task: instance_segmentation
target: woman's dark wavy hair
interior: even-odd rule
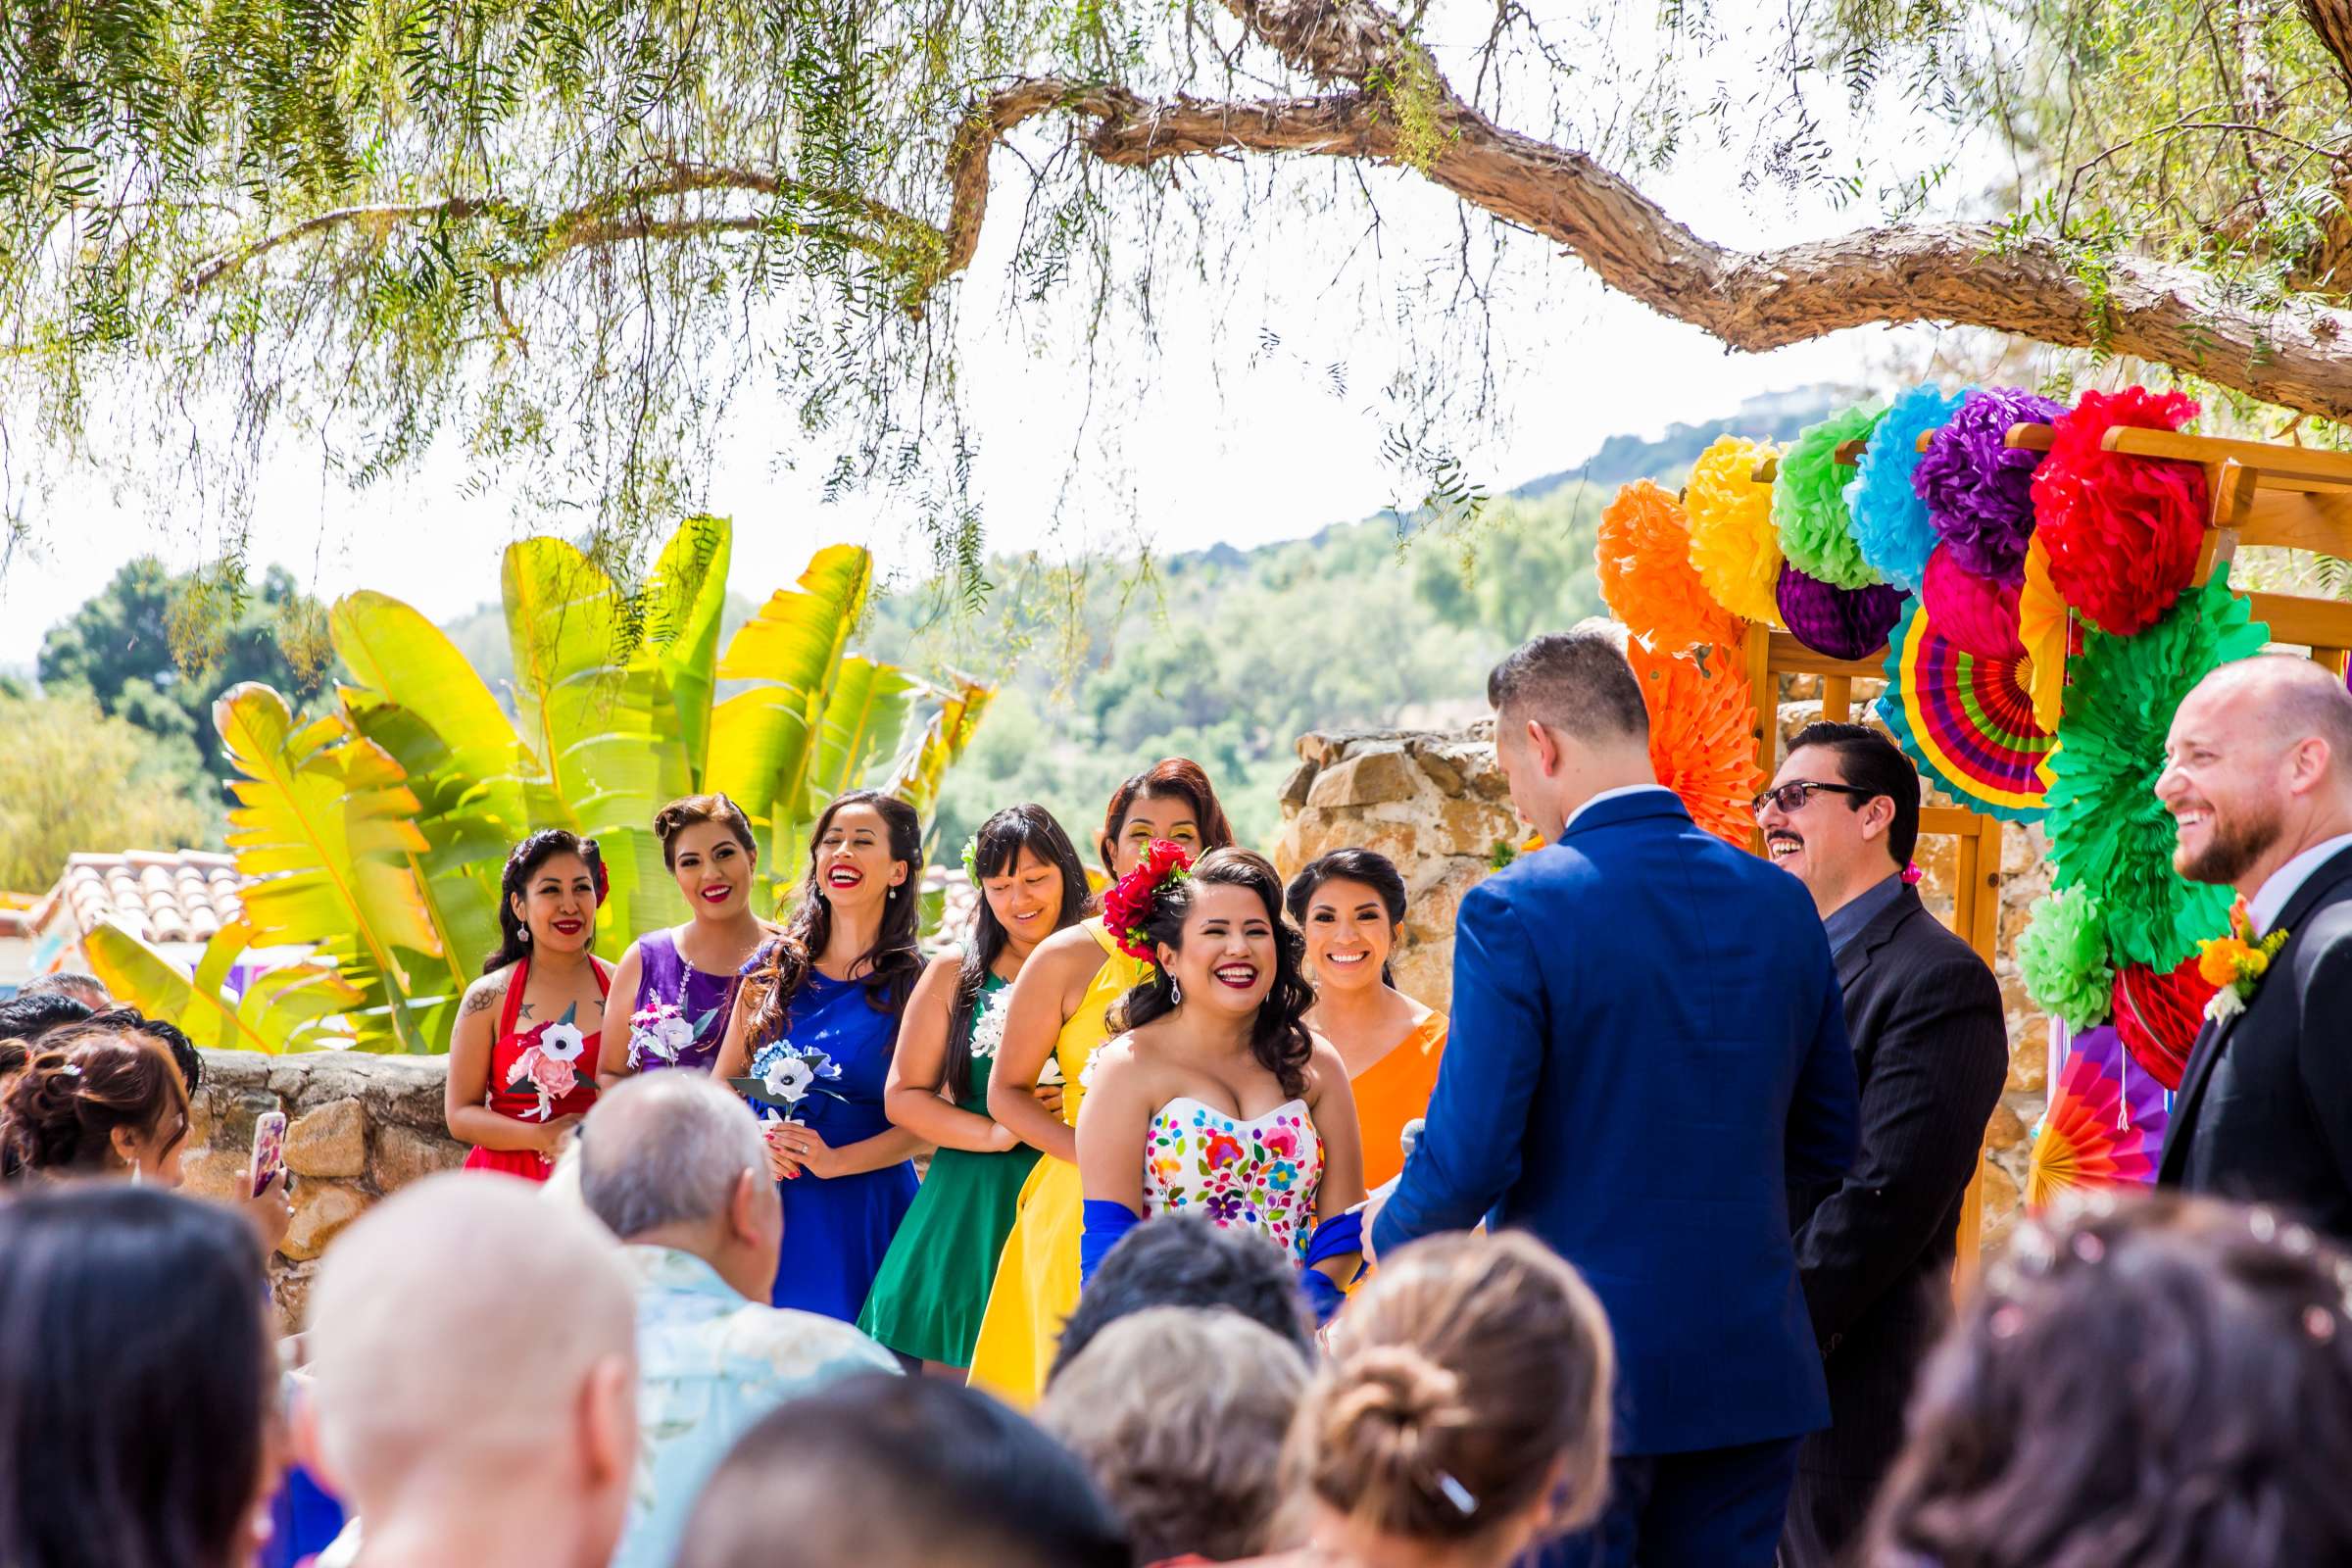
[[[248,1219],[230,1208],[119,1181],[36,1188],[0,1206],[0,1320],[12,1326],[0,1340],[0,1560],[15,1568],[232,1568],[264,1469],[275,1359],[262,1317],[267,1297],[261,1248]]]
[[[1115,875],[1113,849],[1136,800],[1145,797],[1177,798],[1189,803],[1201,838],[1197,853],[1227,847],[1236,842],[1234,834],[1209,778],[1200,764],[1186,758],[1169,758],[1125,780],[1112,795],[1107,806],[1102,832],[1096,846],[1103,872]]]
[[[2346,1301],[2352,1260],[2309,1232],[2262,1210],[2162,1197],[2123,1201],[2103,1197],[2053,1224],[2025,1227],[1927,1368],[1910,1413],[1910,1438],[1882,1496],[1860,1563],[1875,1568],[1930,1562],[1947,1568],[2193,1568],[2352,1562],[2352,1302]]]
[[[1311,1055],[1311,1036],[1301,1020],[1314,999],[1303,973],[1303,940],[1284,918],[1282,882],[1271,862],[1249,850],[1227,847],[1210,851],[1197,861],[1188,876],[1161,889],[1140,930],[1154,944],[1181,952],[1183,927],[1200,887],[1215,885],[1243,887],[1257,895],[1274,929],[1277,966],[1273,984],[1258,1009],[1250,1034],[1250,1050],[1257,1062],[1277,1078],[1286,1096],[1302,1096],[1306,1086],[1304,1068]],[[1119,1027],[1132,1030],[1169,1013],[1176,1005],[1172,977],[1156,964],[1145,980],[1127,992],[1118,1006]]]
[[[1059,931],[1081,920],[1092,902],[1084,867],[1067,833],[1045,807],[1025,802],[998,811],[983,823],[977,834],[973,867],[981,880],[1012,873],[1023,850],[1057,869],[1061,878],[1061,900],[1054,929]],[[970,1092],[973,1010],[986,977],[1008,944],[1009,936],[982,890],[970,939],[965,945],[951,1008],[944,1082],[952,1099],[960,1102]]]
[[[881,791],[861,790],[845,793],[825,807],[808,836],[808,864],[795,896],[795,906],[781,933],[763,946],[745,976],[739,1004],[749,1007],[750,1040],[772,1040],[784,1031],[788,1009],[830,939],[831,907],[818,875],[818,855],[835,816],[849,807],[862,805],[875,808],[885,820],[891,858],[907,863],[908,873],[896,898],[886,899],[882,922],[873,947],[862,957],[868,968],[863,980],[869,1004],[880,1012],[901,1013],[924,964],[919,950],[919,884],[923,862],[919,815],[907,803]]]
[[[533,832],[511,850],[502,873],[498,903],[501,946],[483,964],[481,973],[491,974],[528,956],[530,949],[524,921],[514,912],[514,905],[538,869],[550,858],[563,854],[576,855],[584,861],[596,886],[600,905],[606,896],[608,883],[597,840],[551,828]]]
[[[1393,931],[1403,923],[1407,906],[1405,883],[1392,860],[1379,853],[1359,848],[1346,848],[1329,852],[1310,862],[1294,877],[1286,892],[1286,904],[1292,919],[1303,935],[1310,904],[1317,889],[1331,880],[1348,880],[1372,888],[1386,908]],[[1381,978],[1384,985],[1395,986],[1392,965],[1384,962]]]

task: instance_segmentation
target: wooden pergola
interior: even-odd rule
[[[2352,559],[2352,454],[2132,427],[2115,427],[2102,440],[2104,450],[2131,456],[2196,463],[2205,469],[2211,503],[2192,586],[2202,586],[2244,546],[2275,547]],[[1779,680],[1784,675],[1819,676],[1823,719],[1850,721],[1855,680],[1883,680],[1886,649],[1859,660],[1836,660],[1810,650],[1788,632],[1750,622],[1743,650],[1758,765],[1770,777],[1779,762]],[[1921,834],[1955,839],[1952,927],[1991,966],[1998,956],[2003,822],[1966,807],[1928,807],[1921,811]],[[2268,623],[2273,643],[2309,648],[2312,657],[2342,677],[2352,660],[2352,603],[2268,593],[2246,593],[2254,618]],[[1976,1274],[1982,1230],[1983,1155],[1963,1208],[1955,1282],[1963,1290]],[[2005,443],[2014,449],[2048,451],[2051,426],[2025,422],[2009,429]],[[1858,463],[1864,443],[1850,442],[1838,449],[1837,462]],[[1778,461],[1767,457],[1754,471],[1759,482],[1774,478]],[[1750,847],[1762,853],[1760,829]]]

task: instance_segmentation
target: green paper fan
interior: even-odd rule
[[[2072,662],[2047,800],[2054,888],[2083,888],[2106,917],[2110,957],[2118,966],[2138,962],[2167,973],[2192,955],[2198,942],[2225,930],[2231,894],[2228,888],[2187,882],[2172,868],[2176,833],[2170,814],[2154,795],[2169,727],[2180,702],[2213,668],[2259,653],[2269,640],[2268,626],[2252,621],[2249,609],[2219,575],[2202,589],[2186,593],[2162,620],[2138,635],[2120,638],[2095,629],[2086,630],[2083,653]]]

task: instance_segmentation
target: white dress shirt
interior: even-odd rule
[[[2352,832],[2324,841],[2298,854],[2270,875],[2248,903],[2249,921],[2257,938],[2266,934],[2301,886],[2325,863],[2340,852],[2352,848]]]
[[[1672,791],[1659,784],[1652,783],[1617,787],[1599,792],[1587,800],[1570,814],[1563,826],[1563,835],[1573,827],[1578,818],[1594,806],[1613,799],[1650,791],[1673,795]]]

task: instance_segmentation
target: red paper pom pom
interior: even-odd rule
[[[2020,635],[2020,587],[1976,576],[1961,566],[1948,546],[1938,545],[1929,557],[1921,585],[1921,601],[1934,629],[1972,657],[1988,660],[2014,660],[2026,652]]]
[[[2086,393],[2078,407],[2056,418],[2051,453],[2035,471],[2033,486],[2038,537],[2048,554],[2051,582],[2065,602],[2098,627],[2120,637],[2138,633],[2162,616],[2191,580],[2208,508],[2204,468],[2194,464],[2108,453],[2099,445],[2106,431],[2118,425],[2178,430],[2197,415],[2198,405],[2183,394],[2133,387],[2115,394]]]
[[[2217,988],[2199,976],[2193,955],[2168,975],[2137,963],[2118,969],[2113,994],[2113,1022],[2133,1060],[2169,1090],[2178,1090],[2191,1046],[2202,1023],[2205,1008]]]

